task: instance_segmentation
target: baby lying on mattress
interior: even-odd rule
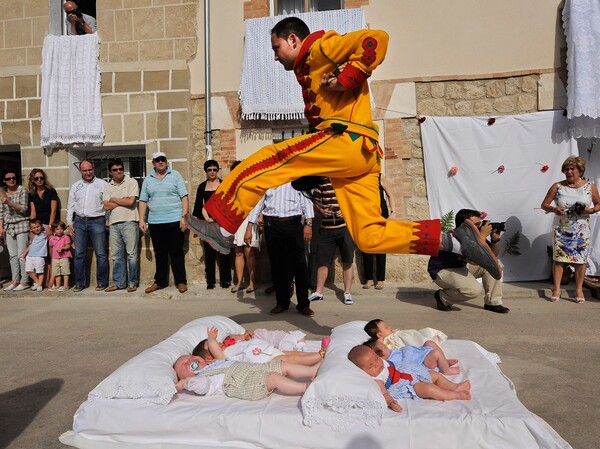
[[[348,354],[348,359],[372,377],[379,386],[389,408],[397,412],[401,412],[402,408],[396,400],[401,398],[416,399],[421,398],[439,400],[471,400],[470,390],[471,386],[469,380],[459,383],[453,383],[435,370],[429,370],[422,365],[411,363],[401,363],[396,366],[391,362],[380,357],[369,347],[363,344],[353,347]]]
[[[279,360],[275,360],[265,363],[257,363],[239,362],[227,359],[221,346],[217,341],[218,329],[212,326],[208,331],[207,346],[214,358],[213,362],[209,364],[202,357],[191,355],[185,355],[178,358],[173,366],[177,375],[178,381],[176,385],[177,391],[186,390],[202,395],[214,395],[221,394],[234,398],[249,400],[259,400],[267,396],[276,389],[283,394],[292,395],[302,395],[310,382],[292,379],[313,379],[316,375],[321,362],[320,357],[318,362],[310,366],[306,366]]]

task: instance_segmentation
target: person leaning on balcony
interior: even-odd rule
[[[66,16],[65,24],[66,24],[67,35],[82,35],[95,33],[97,28],[95,18],[80,11],[76,3],[71,1],[66,1],[63,6]]]

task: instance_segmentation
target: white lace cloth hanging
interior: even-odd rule
[[[569,126],[570,134],[577,138],[582,137],[591,138],[600,136],[600,2],[596,0],[566,0],[563,11],[563,22],[567,43],[567,61],[568,77],[567,94],[568,98],[567,115],[570,121]]]
[[[99,36],[95,33],[81,36],[60,36],[48,35],[44,40],[42,55],[41,145],[47,147],[76,143],[93,144],[103,144],[105,134],[102,122],[100,87],[99,52]]]
[[[247,120],[262,119],[270,120],[293,119],[300,119],[304,117],[304,104],[302,100],[301,91],[293,73],[286,71],[275,61],[270,39],[270,31],[284,16],[278,16],[246,20],[244,57],[239,94],[242,110],[242,118]],[[366,23],[362,9],[353,9],[294,14],[307,24],[311,32],[322,30],[334,30],[341,34],[366,28]]]

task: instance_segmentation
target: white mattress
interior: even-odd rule
[[[440,402],[429,400],[402,400],[403,413],[386,410],[381,426],[370,427],[362,423],[355,423],[341,432],[323,424],[310,427],[304,426],[300,398],[273,394],[264,400],[253,402],[220,397],[202,397],[186,393],[180,394],[168,405],[147,404],[133,399],[93,400],[84,402],[74,416],[73,431],[66,432],[59,438],[62,443],[84,449],[150,448],[189,449],[225,448],[322,449],[381,449],[385,448],[430,449],[441,447],[448,449],[500,448],[505,449],[566,449],[571,448],[548,424],[527,410],[517,397],[510,380],[503,375],[488,353],[475,343],[461,340],[449,340],[442,346],[449,358],[459,358],[463,373],[454,380],[471,379],[473,400]]]

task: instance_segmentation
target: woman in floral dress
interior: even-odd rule
[[[562,171],[565,175],[565,180],[552,184],[541,206],[546,212],[550,212],[556,215],[553,227],[553,289],[551,298],[552,302],[558,302],[561,294],[560,284],[565,264],[572,264],[575,268],[576,297],[574,302],[581,303],[585,302],[583,291],[583,284],[589,248],[590,230],[589,215],[600,211],[600,198],[597,187],[582,177],[585,171],[585,160],[579,157],[571,156],[562,163]]]

